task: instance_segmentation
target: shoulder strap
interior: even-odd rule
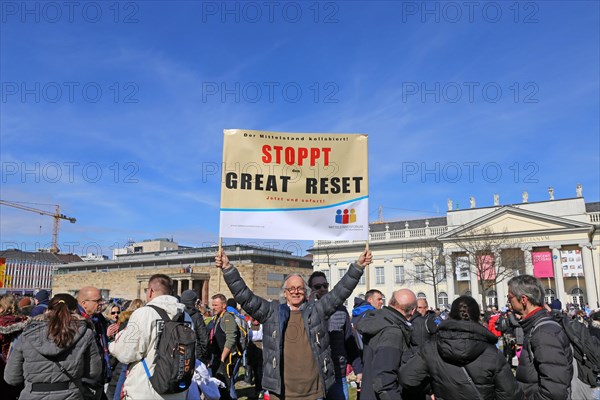
[[[473,381],[465,367],[461,367],[461,368],[466,376],[469,383],[475,391],[476,394],[477,392],[477,398],[480,400],[484,400],[479,391],[475,385]]]
[[[535,357],[532,351],[531,344],[531,339],[534,331],[540,326],[550,324],[554,324],[558,325],[562,327],[562,325],[556,321],[548,317],[549,318],[543,318],[538,321],[532,328],[527,337],[528,339],[527,343],[528,353],[532,362],[534,362],[535,358]]]
[[[84,398],[86,397],[86,393],[88,390],[83,386],[81,382],[76,380],[64,367],[64,366],[57,361],[50,359],[50,358],[43,354],[38,352],[40,354],[45,358],[54,363],[65,376],[77,387],[81,394]]]
[[[173,320],[168,316],[168,315],[165,310],[161,308],[154,305],[146,305],[149,307],[155,310],[165,322],[168,322]]]

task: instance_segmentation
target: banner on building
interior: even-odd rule
[[[561,250],[560,253],[562,267],[563,273],[563,277],[580,277],[584,276],[584,272],[583,268],[581,250],[577,249],[578,250]]]
[[[489,254],[480,254],[476,256],[477,263],[476,267],[478,280],[482,280],[481,279],[489,281],[494,281],[496,278],[495,264],[494,260],[494,256]]]
[[[552,254],[550,251],[537,251],[532,253],[532,261],[535,278],[553,278],[554,276]]]
[[[468,256],[460,256],[456,258],[456,281],[470,281],[470,269],[469,260]]]
[[[5,284],[6,264],[6,259],[4,258],[0,258],[0,288],[6,287]]]
[[[224,131],[223,164],[220,217],[220,236],[225,237],[297,240],[368,240],[368,162],[367,135],[357,134],[328,134],[284,133],[234,129]]]

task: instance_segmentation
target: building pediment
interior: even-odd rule
[[[528,234],[526,235],[542,234],[547,235],[555,233],[577,232],[590,233],[594,230],[594,225],[581,222],[509,206],[505,206],[489,213],[438,237],[442,241],[450,241],[467,237],[473,237],[482,234],[501,234],[509,236]]]

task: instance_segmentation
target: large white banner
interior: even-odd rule
[[[303,134],[242,130],[224,130],[223,167],[220,222],[220,236],[225,237],[298,240],[366,240],[368,235],[368,160],[367,135],[355,134]]]
[[[470,265],[468,256],[460,256],[456,258],[456,281],[470,281]]]
[[[563,272],[563,277],[580,277],[584,276],[584,272],[583,268],[581,250],[577,249],[577,250],[560,250],[561,261]]]

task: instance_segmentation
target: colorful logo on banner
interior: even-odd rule
[[[5,283],[6,263],[6,259],[4,258],[0,258],[0,288],[5,287],[6,287]]]
[[[584,275],[582,260],[581,250],[577,249],[577,250],[560,250],[561,261],[563,273],[563,277],[580,277]]]
[[[554,277],[552,257],[552,253],[549,251],[543,251],[539,252],[532,252],[532,261],[535,278],[552,278]]]
[[[356,222],[356,213],[354,209],[343,209],[345,210],[338,209],[337,211],[336,209],[335,223],[338,224],[351,224]]]

